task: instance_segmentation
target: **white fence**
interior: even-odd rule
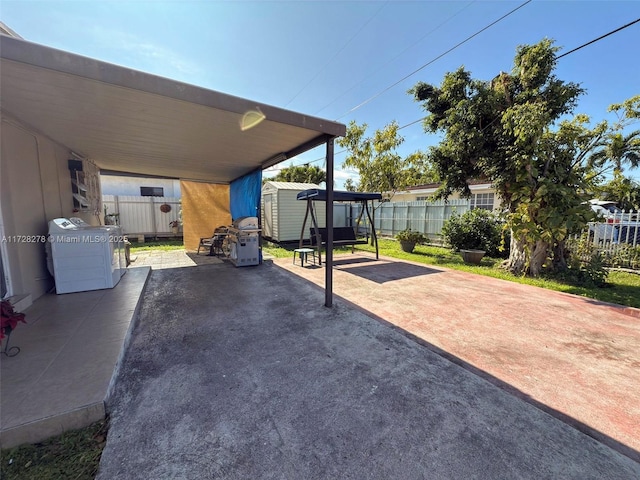
[[[470,209],[470,202],[466,199],[430,202],[423,201],[407,202],[386,202],[376,205],[374,222],[376,230],[383,236],[393,236],[402,230],[409,229],[424,233],[433,240],[438,240],[445,221],[450,218],[454,211],[461,214]]]
[[[640,221],[638,212],[621,212],[608,214],[605,221],[590,223],[588,227],[590,235],[595,246],[602,246],[620,244],[632,245],[633,246],[640,245]]]
[[[180,198],[173,197],[133,196],[125,196],[103,195],[102,199],[107,215],[117,215],[117,222],[123,229],[123,233],[131,235],[164,236],[173,235],[170,222],[180,220]],[[167,204],[170,208],[168,212],[163,212],[160,207]],[[167,206],[162,208],[166,210]]]
[[[632,268],[636,269],[640,268],[640,220],[638,212],[609,213],[606,220],[602,222],[593,222],[589,224],[585,231],[589,235],[583,235],[591,245],[591,250],[600,254],[605,264],[609,266]]]

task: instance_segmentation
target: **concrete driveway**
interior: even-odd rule
[[[368,315],[400,328],[442,355],[640,462],[640,310],[607,304],[590,299],[459,271],[438,268],[386,258],[376,261],[370,256],[355,254],[336,257],[333,290]],[[281,258],[277,264],[317,285],[324,285],[324,271],[320,268],[298,268]]]
[[[228,264],[153,271],[145,296],[141,314],[119,374],[111,404],[111,426],[97,479],[374,479],[553,479],[623,479],[640,478],[639,464],[445,358],[399,331],[336,298],[334,309],[322,307],[324,296],[320,289],[270,262],[257,267],[235,268]]]

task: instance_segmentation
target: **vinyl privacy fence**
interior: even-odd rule
[[[461,214],[470,209],[470,201],[465,199],[430,202],[423,201],[407,202],[386,202],[374,204],[374,223],[376,231],[381,236],[392,237],[402,230],[409,229],[426,234],[434,242],[441,241],[441,231],[445,221],[450,218],[454,211]],[[351,210],[351,217],[353,225],[360,212],[360,205],[353,204]],[[361,222],[361,230],[368,228],[368,222]]]
[[[103,195],[103,206],[106,210],[107,215],[117,215],[117,222],[122,228],[124,234],[135,235],[133,234],[152,236],[167,236],[172,234],[172,228],[169,223],[180,219],[180,198],[176,197],[132,196],[125,196]]]

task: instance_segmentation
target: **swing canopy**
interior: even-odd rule
[[[363,202],[377,200],[381,200],[383,196],[379,193],[357,192],[341,191],[333,191],[334,201],[349,202]],[[318,189],[310,189],[297,193],[297,200],[326,201],[326,190]]]
[[[354,227],[347,227],[319,228],[313,205],[315,201],[327,201],[327,190],[315,189],[308,189],[297,194],[297,200],[307,200],[307,207],[301,233],[299,247],[303,248],[307,220],[310,216],[311,222],[311,246],[317,250],[318,259],[321,265],[321,250],[324,246],[328,251],[337,246],[344,246],[351,245],[353,254],[355,245],[369,243],[369,231],[364,241],[355,237],[364,214],[368,220],[371,230],[371,240],[376,249],[376,259],[378,259],[378,245],[372,213],[369,207],[369,201],[381,200],[383,196],[379,193],[333,191],[333,202],[355,202],[363,205]]]

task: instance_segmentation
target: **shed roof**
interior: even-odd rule
[[[267,181],[264,186],[269,185],[275,189],[282,190],[301,190],[316,189],[320,187],[316,184],[311,183],[291,182]]]
[[[39,131],[83,157],[91,159],[102,169],[221,183],[227,183],[258,168],[266,168],[344,134],[347,128],[342,124],[290,111],[66,52],[16,38],[0,35],[0,92],[3,112]]]

